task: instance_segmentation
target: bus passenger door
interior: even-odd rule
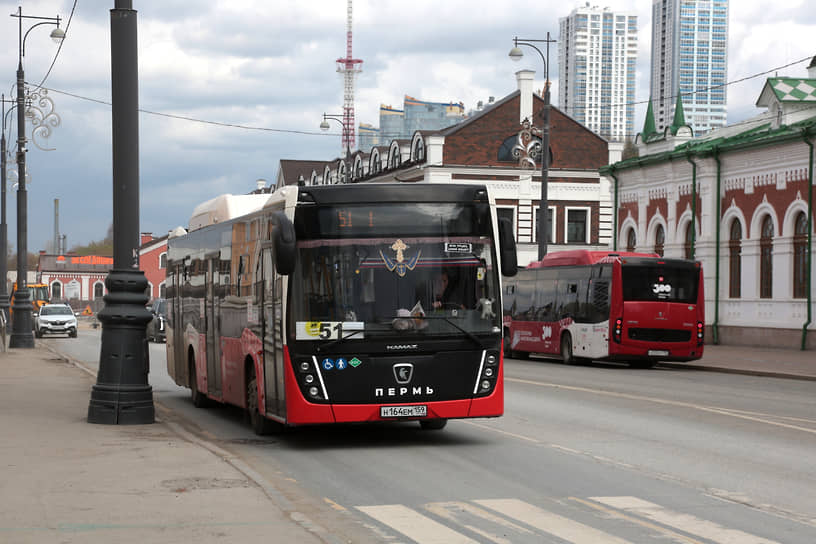
[[[217,290],[220,279],[218,264],[219,256],[207,258],[207,267],[205,304],[207,371],[208,394],[220,399],[222,395],[222,380],[220,364],[220,318],[219,299]]]
[[[272,247],[265,247],[262,251],[262,267],[263,289],[261,296],[263,323],[264,369],[265,396],[266,400],[266,413],[276,415],[282,418],[286,417],[285,403],[283,342],[281,333],[282,329],[282,309],[281,293],[282,281],[274,266],[274,256]]]

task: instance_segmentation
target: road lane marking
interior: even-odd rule
[[[702,538],[710,540],[719,544],[780,544],[775,541],[768,540],[739,530],[726,528],[716,523],[688,514],[675,512],[664,508],[656,504],[632,496],[622,496],[618,497],[590,497],[590,499],[613,508],[646,518],[656,522]]]
[[[459,420],[458,423],[464,423],[473,426],[477,427],[497,433],[519,439],[525,441],[537,444],[541,444],[542,442],[538,440],[531,437],[509,432],[487,425],[471,420]]]
[[[365,506],[355,507],[360,511],[406,536],[411,539],[422,544],[478,544],[477,541],[471,539],[466,536],[451,529],[446,526],[403,505],[397,504],[393,505]]]
[[[762,414],[763,417],[758,417],[730,409],[711,406],[707,406],[684,402],[630,394],[589,388],[514,378],[504,377],[505,381],[568,390],[624,399],[650,402],[663,405],[681,407],[703,411],[766,424],[803,432],[816,435],[816,429],[811,429],[804,427],[763,419],[767,417],[785,418],[781,416],[769,414]]]
[[[517,499],[492,499],[490,500],[477,500],[476,503],[496,511],[503,515],[521,522],[573,544],[628,544],[628,541],[573,520],[542,509],[538,507]]]

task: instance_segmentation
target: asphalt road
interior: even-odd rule
[[[353,542],[561,542],[816,543],[816,383],[677,369],[636,370],[614,365],[566,366],[555,362],[510,360],[505,363],[506,412],[502,418],[453,421],[442,431],[421,431],[416,424],[370,425],[303,428],[276,437],[257,438],[243,422],[239,410],[222,407],[199,410],[191,405],[188,389],[175,386],[165,372],[164,345],[151,344],[151,382],[157,402],[201,437],[237,455],[275,485],[302,510],[336,528],[339,535]],[[51,345],[93,369],[99,360],[99,331],[82,330],[79,339],[46,339]]]

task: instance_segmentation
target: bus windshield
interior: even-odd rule
[[[295,216],[298,250],[297,264],[290,283],[291,330],[297,340],[318,338],[308,329],[324,322],[342,323],[345,331],[358,330],[357,338],[374,332],[432,335],[495,333],[500,325],[500,310],[498,300],[498,275],[495,263],[489,207],[486,203],[379,203],[358,205],[300,207]]]
[[[693,304],[697,302],[697,295],[699,276],[699,269],[691,262],[667,262],[661,263],[656,262],[642,263],[623,263],[622,268],[622,282],[623,300],[628,301],[650,301],[688,303]]]

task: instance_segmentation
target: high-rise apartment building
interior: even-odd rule
[[[656,129],[660,131],[672,123],[677,93],[681,96],[686,121],[693,129],[696,136],[727,124],[727,60],[728,0],[653,0],[652,21],[652,48],[650,93],[655,115]]]
[[[389,105],[381,104],[379,114],[379,128],[361,124],[359,130],[366,130],[365,136],[361,131],[360,144],[360,150],[368,151],[372,145],[389,145],[394,139],[411,139],[417,130],[440,130],[456,124],[465,119],[465,109],[463,103],[439,103],[420,100],[405,94],[402,110],[396,109]]]
[[[618,12],[594,6],[587,5],[574,9],[570,15],[559,19],[560,33],[558,43],[559,87],[559,105],[562,110],[597,134],[611,141],[621,141],[634,135],[635,78],[637,57],[637,16],[626,12]]]

